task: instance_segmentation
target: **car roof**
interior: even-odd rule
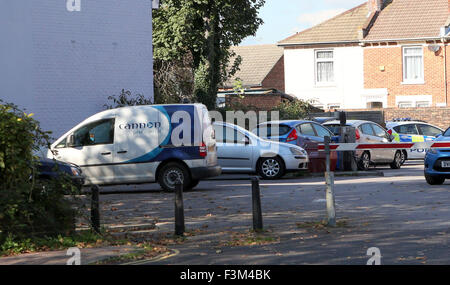
[[[390,128],[393,127],[402,125],[415,124],[422,124],[432,126],[444,131],[443,129],[439,127],[432,124],[421,121],[401,121],[397,122],[393,121],[388,121],[387,123],[386,121],[386,126]]]
[[[372,123],[376,124],[376,123],[371,121],[357,120],[347,120],[346,123],[346,125],[359,125],[365,123]],[[323,125],[327,125],[340,124],[340,121],[338,120],[334,120],[332,121],[324,122]]]
[[[313,123],[318,124],[318,123],[313,121],[307,120],[279,120],[277,121],[270,121],[259,124],[258,125],[258,126],[262,126],[271,124],[271,125],[280,124],[289,125],[287,126],[293,127],[299,124],[306,123]]]

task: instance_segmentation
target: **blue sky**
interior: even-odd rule
[[[260,11],[260,15],[265,23],[259,29],[255,37],[250,37],[244,40],[240,45],[273,44],[295,33],[311,27],[338,14],[365,2],[365,0],[266,0],[266,4]]]

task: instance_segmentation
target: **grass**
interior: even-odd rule
[[[47,251],[56,250],[60,250],[72,247],[86,248],[90,247],[109,246],[126,244],[128,242],[120,239],[116,239],[108,235],[96,233],[90,230],[76,232],[76,233],[70,236],[63,236],[61,235],[54,237],[29,238],[25,239],[17,239],[11,235],[8,235],[5,240],[0,246],[0,257],[15,255],[26,253]]]

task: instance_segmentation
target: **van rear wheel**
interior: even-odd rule
[[[158,173],[158,182],[163,190],[171,192],[175,191],[176,181],[180,180],[183,185],[183,191],[190,188],[191,183],[191,179],[189,171],[185,166],[179,163],[175,162],[170,162],[163,166]]]

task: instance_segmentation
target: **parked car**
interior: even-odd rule
[[[377,149],[375,150],[356,150],[356,157],[359,170],[367,170],[371,164],[378,165],[389,164],[392,169],[397,169],[401,168],[402,162],[402,151],[394,149]],[[394,137],[388,133],[385,129],[376,123],[368,121],[358,120],[348,120],[345,125],[355,127],[356,143],[386,143],[394,141]],[[327,127],[336,135],[339,135],[340,121],[331,121],[323,124]]]
[[[279,143],[265,140],[239,126],[223,122],[216,122],[213,124],[216,136],[218,161],[224,173],[258,173],[263,179],[278,179],[285,175],[285,173],[293,171],[306,170],[308,167],[308,156],[305,150],[297,146],[284,143]]]
[[[128,184],[158,182],[164,190],[173,191],[178,180],[182,182],[185,189],[190,189],[196,186],[200,179],[220,175],[221,170],[217,163],[216,144],[212,127],[207,108],[201,104],[178,104],[174,105],[153,105],[126,107],[104,111],[97,114],[85,120],[70,130],[53,143],[46,157],[76,164],[81,167],[86,178],[86,184]]]
[[[59,178],[61,174],[66,174],[70,177],[74,185],[81,188],[85,182],[85,178],[82,174],[82,171],[80,167],[74,164],[71,164],[51,159],[45,158],[40,158],[36,176],[37,180],[47,180]]]
[[[427,182],[431,185],[440,185],[444,183],[446,179],[450,179],[450,149],[431,149],[426,152],[424,163],[424,175]],[[437,137],[434,141],[437,142],[450,142],[450,128],[444,132],[442,136]]]
[[[252,132],[265,139],[287,143],[300,146],[307,151],[310,162],[309,169],[312,172],[325,172],[325,162],[326,156],[325,152],[318,150],[318,145],[324,143],[324,137],[327,136],[333,137],[335,135],[330,130],[316,122],[303,120],[287,120],[283,121],[272,121],[259,124]],[[330,156],[331,162],[331,170],[334,171],[336,167],[337,159],[337,152],[332,152]]]
[[[385,123],[389,134],[392,134],[395,138],[395,142],[422,142],[433,141],[445,131],[440,128],[422,121],[414,121],[407,119],[403,119],[401,120],[397,120]],[[411,149],[409,150],[403,150],[402,153],[403,154],[402,159],[403,162],[409,159],[424,159],[427,149]]]

